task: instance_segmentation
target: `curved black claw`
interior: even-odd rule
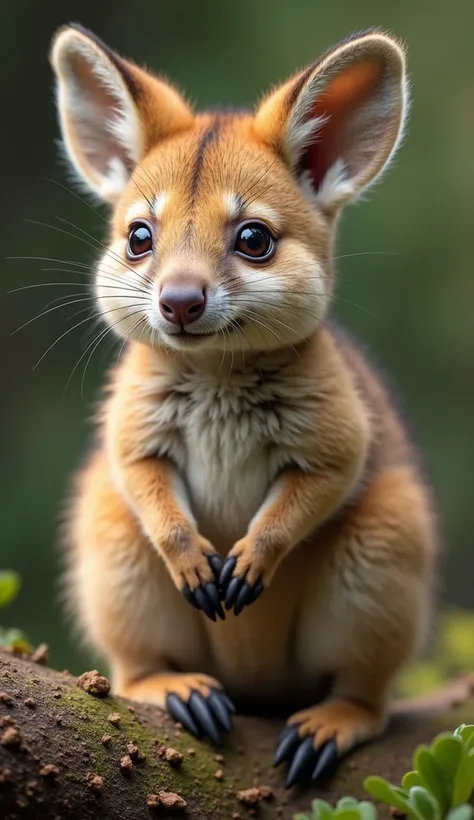
[[[194,593],[187,585],[182,588],[182,592],[187,601],[194,607],[197,609],[201,609],[195,599]]]
[[[208,556],[208,562],[214,574],[215,581],[199,586],[192,590],[187,584],[182,588],[182,592],[187,601],[194,607],[203,611],[211,620],[216,621],[216,615],[222,620],[226,617],[221,604],[218,586],[223,561],[217,553],[216,553]]]
[[[256,583],[252,586],[246,581],[245,576],[235,576],[233,575],[237,561],[236,557],[228,557],[224,563],[220,575],[221,598],[225,601],[225,606],[226,610],[234,609],[234,614],[239,615],[242,611],[244,607],[254,602],[261,594],[264,588],[262,580],[258,579]]]
[[[234,614],[237,615],[242,611],[244,607],[254,602],[260,595],[263,591],[263,583],[260,578],[253,587],[245,580],[237,596],[234,607]]]
[[[166,707],[171,716],[177,721],[181,723],[186,730],[195,736],[199,738],[201,733],[193,718],[186,702],[176,694],[171,693],[166,696]]]
[[[225,597],[225,592],[230,581],[232,577],[237,561],[236,557],[228,557],[225,561],[221,569],[220,574],[219,581],[221,588],[224,593],[221,597]]]
[[[335,740],[329,740],[323,745],[319,751],[319,756],[311,778],[313,782],[325,780],[332,772],[338,759],[338,750]]]
[[[233,576],[228,585],[225,597],[225,606],[226,610],[230,610],[233,606],[240,592],[243,583],[243,579],[238,577]]]
[[[221,745],[222,741],[220,730],[213,712],[206,698],[197,690],[193,690],[188,701],[188,705],[193,717],[197,723],[202,729],[205,735],[209,737],[215,745]]]
[[[232,727],[231,715],[236,709],[228,697],[222,690],[212,689],[209,696],[205,698],[198,690],[192,690],[190,697],[186,701],[174,693],[168,694],[166,700],[166,707],[171,716],[177,721],[181,722],[185,729],[198,738],[207,737],[216,745],[222,745],[221,731],[231,731]]]
[[[314,750],[313,743],[313,736],[312,735],[303,739],[298,746],[294,754],[290,765],[285,784],[285,788],[289,789],[298,781],[306,780],[314,767],[318,753]]]
[[[216,584],[212,583],[205,584],[204,590],[208,598],[211,602],[215,612],[221,620],[225,620],[225,614],[221,604],[220,597]]]
[[[286,727],[280,735],[278,742],[273,764],[275,767],[290,759],[300,742],[298,726],[289,726],[291,727]]]
[[[207,560],[213,572],[215,579],[216,583],[218,583],[220,578],[221,571],[223,566],[223,561],[218,553],[214,553],[209,555]]]
[[[223,729],[229,733],[232,729],[232,714],[235,709],[232,703],[232,711],[229,707],[229,701],[226,695],[218,689],[213,689],[207,700],[212,711]]]

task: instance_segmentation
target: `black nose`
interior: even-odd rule
[[[206,293],[204,288],[200,288],[195,285],[183,286],[178,287],[170,285],[165,285],[161,292],[159,300],[159,308],[164,318],[173,323],[184,326],[188,325],[200,318],[204,311],[206,303]]]

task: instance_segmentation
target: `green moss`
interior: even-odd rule
[[[146,756],[145,764],[136,766],[136,775],[150,792],[160,787],[184,794],[201,802],[209,812],[217,800],[220,805],[225,796],[225,783],[218,781],[214,775],[218,766],[214,758],[215,750],[205,744],[192,740],[183,732],[180,737],[165,742],[163,735],[140,723],[124,704],[111,697],[103,699],[92,697],[79,688],[65,686],[61,691],[61,699],[51,699],[51,705],[67,713],[67,722],[88,743],[89,749],[94,758],[94,770],[106,778],[113,761],[115,766],[117,755],[110,752],[119,750],[119,755],[126,754],[126,742],[133,741]],[[183,754],[185,759],[180,767],[175,769],[156,755],[156,741],[171,745]],[[118,726],[111,725],[107,718],[111,712],[119,712],[120,722]],[[103,746],[101,739],[104,734],[112,735],[111,746]],[[191,757],[185,753],[191,742],[196,754]],[[84,715],[90,719],[84,721]],[[194,784],[197,778],[199,785]]]

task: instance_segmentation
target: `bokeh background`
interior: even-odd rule
[[[67,303],[85,296],[87,277],[50,269],[71,267],[39,259],[15,260],[11,256],[52,258],[90,263],[98,253],[85,242],[34,222],[45,223],[80,236],[79,228],[101,240],[105,226],[99,216],[58,183],[71,185],[58,156],[56,119],[47,54],[53,30],[67,21],[81,21],[123,54],[170,76],[201,107],[222,103],[250,106],[265,89],[315,58],[329,46],[353,31],[376,25],[395,33],[407,43],[413,96],[410,123],[405,143],[389,173],[363,204],[349,208],[342,223],[338,250],[339,286],[334,313],[366,341],[400,388],[442,510],[446,547],[441,576],[441,605],[451,612],[441,629],[446,664],[474,662],[474,622],[467,612],[474,607],[474,65],[474,3],[470,0],[403,0],[383,4],[378,0],[340,0],[323,3],[312,0],[243,0],[236,4],[216,0],[114,0],[113,4],[94,0],[2,0],[0,11],[1,163],[1,401],[0,568],[18,570],[23,581],[20,597],[0,612],[1,625],[22,627],[32,643],[48,640],[54,665],[80,672],[92,659],[73,642],[58,603],[57,520],[69,480],[88,444],[89,422],[103,373],[118,351],[101,344],[84,372],[87,357],[74,369],[91,335],[89,321],[67,332],[86,315],[84,301],[54,309],[15,332],[62,296]],[[57,217],[71,221],[77,228],[58,222]],[[83,279],[84,287],[66,285]]]

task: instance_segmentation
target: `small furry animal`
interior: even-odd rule
[[[108,658],[115,692],[168,710],[190,732],[218,743],[231,726],[232,699],[259,708],[260,701],[291,716],[277,746],[275,764],[288,763],[287,785],[324,776],[344,752],[384,730],[389,694],[397,673],[424,638],[431,604],[437,537],[431,499],[404,428],[382,384],[359,350],[328,319],[334,282],[333,246],[340,209],[375,181],[392,157],[402,134],[406,104],[405,60],[401,45],[382,31],[368,31],[350,37],[264,98],[252,113],[194,112],[174,87],[113,52],[93,34],[74,24],[56,33],[51,53],[64,146],[72,166],[89,189],[112,206],[108,245],[97,265],[94,293],[106,324],[126,341],[125,353],[111,378],[98,423],[98,445],[79,474],[67,519],[68,597],[83,634]]]

